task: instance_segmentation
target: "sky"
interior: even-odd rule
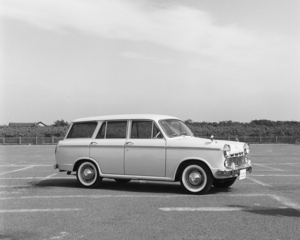
[[[233,120],[231,121],[249,122],[256,119],[266,119],[276,121],[300,121],[300,0],[290,0],[158,0],[0,0],[0,125],[6,125],[10,122],[43,122],[48,125],[61,118],[69,122],[77,118],[116,114],[148,113],[170,115],[186,120],[214,122]]]

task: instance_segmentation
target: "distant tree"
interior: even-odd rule
[[[193,124],[193,120],[189,119],[184,122],[188,124]]]
[[[58,127],[70,126],[69,125],[71,124],[69,122],[65,121],[62,119],[63,120],[58,120],[54,122],[53,126]]]

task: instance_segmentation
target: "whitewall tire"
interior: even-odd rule
[[[193,163],[189,164],[184,167],[182,172],[180,182],[181,180],[181,184],[185,191],[192,194],[203,194],[209,191],[210,187],[211,189],[213,178],[212,180],[212,175],[208,167],[204,164],[200,162],[198,163]]]
[[[95,187],[100,183],[102,179],[99,175],[97,168],[92,162],[86,161],[82,163],[79,166],[76,174],[78,182],[84,187]]]

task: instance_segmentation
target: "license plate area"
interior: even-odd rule
[[[239,180],[245,179],[246,177],[246,169],[241,169],[243,170],[240,170]]]

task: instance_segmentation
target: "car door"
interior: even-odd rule
[[[60,164],[66,169],[73,169],[74,160],[75,162],[79,159],[85,158],[89,156],[89,148],[92,137],[97,126],[98,122],[94,121],[88,122],[79,122],[73,123],[67,136],[64,141],[60,141],[59,146],[59,151],[57,151],[57,159],[61,159]]]
[[[94,159],[99,163],[102,174],[124,174],[124,146],[126,141],[127,125],[127,120],[121,120],[115,121],[103,121],[98,133],[91,143],[90,148],[90,157]]]
[[[166,173],[165,172],[166,159],[165,140],[162,135],[160,131],[153,121],[147,120],[131,120],[130,123],[130,133],[128,138],[125,144],[125,175],[149,176],[164,177]]]

